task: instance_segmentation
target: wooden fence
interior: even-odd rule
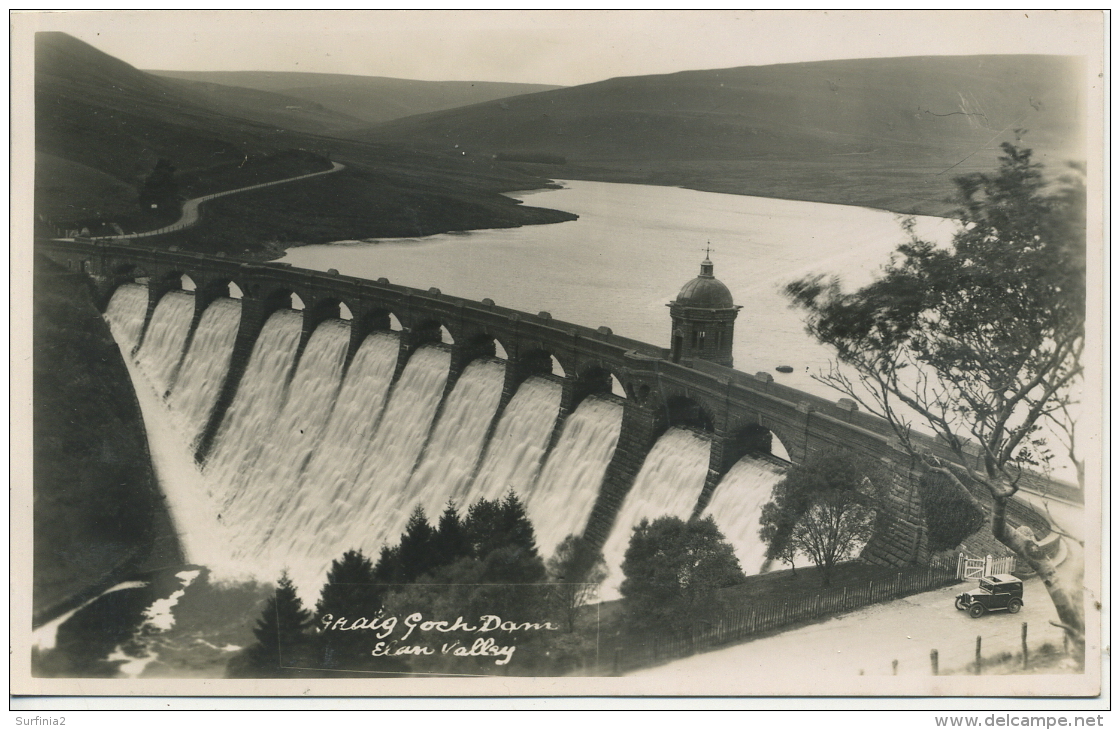
[[[690,635],[652,634],[622,637],[600,642],[598,663],[591,673],[608,676],[614,676],[743,641],[757,635],[797,623],[842,613],[866,606],[941,587],[958,582],[956,559],[940,560],[925,568],[897,573],[893,578],[868,581],[865,585],[850,585],[821,591],[808,597],[787,601],[760,602],[741,609],[728,611],[709,621],[699,623]]]

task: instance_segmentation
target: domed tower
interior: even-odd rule
[[[676,299],[668,304],[672,321],[671,360],[689,365],[693,359],[701,359],[730,367],[734,366],[732,353],[735,319],[742,306],[735,305],[729,289],[714,277],[714,267],[707,255],[700,268],[700,275],[684,285]]]

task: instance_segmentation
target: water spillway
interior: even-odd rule
[[[481,456],[487,435],[501,398],[505,371],[504,361],[476,360],[466,367],[449,396],[427,445],[422,460],[412,475],[405,492],[405,502],[420,505],[431,518],[437,516],[450,499],[463,506],[475,500],[469,490],[475,468]]]
[[[204,466],[204,471],[214,486],[217,497],[225,510],[225,518],[239,523],[241,518],[252,518],[260,505],[255,494],[246,492],[245,487],[250,468],[265,444],[265,439],[284,404],[289,374],[293,365],[302,329],[300,314],[290,310],[282,310],[271,315],[259,335],[235,397],[224,417],[215,438],[213,449]]]
[[[375,553],[384,541],[395,542],[403,529],[413,505],[406,492],[405,488],[422,450],[439,406],[449,373],[450,351],[440,346],[429,345],[420,348],[413,353],[393,390],[376,434],[368,447],[366,460],[354,484],[356,490],[352,513],[348,516],[346,524],[341,542],[336,544],[343,550],[362,547],[369,553]]]
[[[537,481],[525,499],[527,512],[537,532],[537,542],[543,554],[549,555],[564,538],[573,533],[582,533],[595,502],[621,435],[623,410],[622,404],[613,399],[590,396],[567,418],[560,437]]]
[[[181,452],[160,475],[166,490],[181,490],[170,501],[192,538],[185,542],[190,559],[212,568],[217,576],[273,580],[286,569],[307,603],[315,600],[330,562],[347,550],[360,549],[375,560],[382,546],[397,542],[414,507],[422,506],[433,522],[449,499],[465,510],[480,498],[498,499],[512,488],[521,498],[534,525],[541,555],[547,559],[566,536],[584,532],[619,444],[626,401],[613,395],[590,395],[559,423],[564,379],[537,375],[524,380],[497,418],[508,365],[488,357],[469,362],[452,388],[447,388],[452,352],[442,344],[420,346],[399,369],[400,338],[386,330],[367,335],[346,366],[351,324],[334,318],[320,323],[299,352],[304,321],[300,313],[284,309],[272,315],[261,329],[233,398],[219,423],[207,461],[200,468],[191,458],[193,443],[209,420],[228,373],[241,319],[241,301],[220,297],[195,319],[193,293],[169,292],[156,307],[132,365],[134,375],[156,396],[157,415],[144,418],[165,421],[177,432],[174,438],[157,437]],[[644,517],[691,515],[707,472],[709,443],[695,431],[672,428],[654,446],[621,508],[604,550],[612,575],[604,596],[609,599],[621,581],[620,566],[633,527]],[[769,495],[764,484],[731,486],[739,477],[734,469],[712,503],[716,518],[738,550],[757,539],[757,508]],[[129,284],[119,288],[106,315],[124,351],[140,340],[148,305],[146,288]],[[744,565],[757,547],[745,547]]]
[[[206,425],[225,380],[233,350],[241,317],[241,300],[222,297],[211,303],[200,318],[191,344],[183,360],[167,401],[172,417],[181,423],[188,442],[192,443]]]
[[[147,288],[138,284],[122,284],[114,293],[105,312],[105,317],[109,323],[111,331],[125,357],[129,357],[139,342],[143,328],[149,297]]]
[[[396,334],[377,332],[366,337],[356,353],[341,385],[320,439],[299,476],[295,492],[267,534],[267,562],[289,566],[297,586],[312,586],[321,581],[330,562],[347,549],[366,546],[368,555],[376,556],[376,548],[368,546],[363,532],[368,527],[353,517],[371,497],[370,490],[357,481],[381,419],[398,357],[399,341]]]
[[[153,313],[147,335],[137,356],[151,379],[158,393],[166,394],[170,389],[182,358],[195,306],[194,294],[175,290],[162,297]]]
[[[350,324],[336,319],[328,319],[320,324],[309,339],[290,385],[282,408],[268,431],[252,466],[246,464],[244,477],[249,489],[262,494],[262,505],[267,505],[267,509],[255,510],[253,516],[257,527],[246,525],[246,532],[258,536],[269,536],[277,519],[287,515],[300,514],[305,495],[296,491],[300,476],[327,424],[340,386],[350,335]],[[265,549],[257,540],[246,546],[254,555]]]
[[[734,548],[744,573],[750,575],[759,573],[765,561],[766,546],[759,537],[760,518],[763,506],[771,499],[773,488],[783,477],[785,469],[775,463],[748,455],[739,460],[719,482],[703,515],[712,516],[721,531]]]
[[[633,529],[644,519],[652,520],[666,515],[689,519],[702,491],[708,470],[710,446],[710,436],[674,426],[661,436],[650,451],[622,505],[602,552],[609,572],[604,585],[603,598],[617,597],[623,577],[621,568]]]
[[[534,375],[523,382],[509,403],[490,441],[472,488],[475,499],[498,499],[510,488],[527,500],[540,472],[543,458],[553,431],[560,407],[562,387],[559,382]]]

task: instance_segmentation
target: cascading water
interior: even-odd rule
[[[203,494],[188,505],[197,519],[210,520],[210,526],[197,531],[208,561],[227,567],[226,574],[253,575],[269,581],[286,568],[306,600],[313,601],[331,561],[349,549],[361,549],[373,559],[383,545],[397,540],[414,506],[420,503],[434,520],[449,498],[464,508],[479,498],[497,499],[512,487],[522,498],[537,532],[539,549],[546,558],[567,535],[583,532],[620,436],[623,406],[615,397],[589,396],[569,417],[546,463],[541,463],[555,425],[562,389],[559,383],[538,376],[525,381],[511,400],[488,444],[485,437],[500,399],[504,376],[502,362],[479,360],[467,367],[435,420],[448,375],[451,354],[441,345],[417,349],[389,396],[399,345],[395,334],[375,333],[366,338],[342,381],[349,326],[329,319],[313,335],[287,388],[302,324],[299,313],[283,311],[273,315],[262,330],[234,399],[215,439],[212,453],[194,487]],[[604,550],[611,571],[603,598],[617,596],[622,558],[632,529],[642,517],[689,516],[702,488],[708,465],[709,442],[692,431],[672,428],[655,444],[625,501]],[[204,313],[165,404],[187,428],[180,437],[183,454],[204,425],[224,378],[240,319],[240,302],[219,298]],[[734,468],[715,493],[710,510],[735,546],[745,567],[758,569],[757,512],[781,470],[746,459]],[[173,377],[175,352],[181,350],[193,310],[193,295],[173,292],[155,313],[138,358],[158,394]],[[147,305],[147,290],[128,284],[120,289],[107,315],[124,347],[138,339]]]
[[[367,336],[353,358],[320,441],[299,477],[297,491],[298,501],[291,504],[273,527],[268,539],[272,564],[287,560],[294,582],[309,601],[317,593],[330,562],[351,547],[360,547],[362,524],[350,525],[359,505],[370,497],[369,490],[356,488],[357,479],[380,421],[398,358],[399,340],[394,333],[377,332]],[[376,558],[376,548],[366,553]]]
[[[570,534],[582,534],[596,499],[621,434],[623,407],[621,403],[596,396],[590,396],[582,402],[566,420],[562,433],[536,483],[524,500],[528,515],[535,528],[538,547],[542,555],[550,556],[561,541]]]
[[[613,528],[603,548],[603,554],[609,573],[600,596],[606,600],[618,597],[623,578],[621,567],[633,530],[644,517],[651,521],[666,514],[688,520],[701,494],[707,474],[711,443],[709,437],[683,428],[673,427],[660,437],[645,459],[642,467],[620,509]]]
[[[122,284],[114,293],[106,310],[105,317],[109,323],[111,331],[125,357],[129,358],[139,341],[148,305],[148,291],[146,287],[136,284]]]
[[[313,536],[313,544],[302,543],[303,556],[292,551],[291,575],[302,594],[309,597],[317,594],[330,561],[349,549],[359,549],[375,559],[384,543],[398,540],[411,508],[405,498],[404,489],[423,447],[441,399],[448,375],[451,354],[441,346],[425,346],[414,352],[392,392],[373,439],[366,444],[362,468],[354,479],[341,482],[331,497],[331,486],[324,489],[314,518],[302,528]],[[351,389],[345,384],[339,398],[344,398]]]
[[[241,300],[220,297],[209,305],[200,319],[190,347],[184,359],[167,400],[173,418],[181,424],[189,442],[193,442],[205,426],[225,380],[241,317]]]
[[[340,387],[350,335],[350,324],[333,318],[320,323],[309,339],[288,390],[283,407],[268,431],[254,463],[244,467],[246,488],[254,493],[253,502],[267,506],[251,511],[251,522],[242,525],[242,531],[251,538],[238,546],[235,556],[255,562],[268,548],[268,536],[279,519],[304,517],[309,507],[313,509],[318,495],[296,490],[300,475],[317,444],[327,424]]]
[[[561,383],[535,376],[523,382],[509,402],[491,439],[481,466],[472,487],[472,499],[498,499],[511,488],[523,499],[527,499],[541,469],[541,462],[551,437],[559,410],[562,388]]]
[[[405,494],[406,504],[420,504],[430,518],[437,517],[450,499],[463,508],[477,499],[470,487],[472,477],[481,455],[489,428],[501,399],[506,363],[492,360],[476,360],[467,366],[456,383],[445,404],[419,465],[409,481]]]
[[[704,513],[712,516],[727,540],[732,544],[745,574],[752,575],[760,571],[765,560],[766,546],[759,537],[759,525],[762,508],[771,498],[774,485],[782,479],[785,470],[780,465],[747,455],[739,460],[718,484]]]
[[[173,379],[181,361],[195,306],[194,294],[173,290],[162,297],[153,313],[143,344],[137,355],[138,360],[156,389],[157,393],[166,394],[171,387]]]
[[[298,312],[283,310],[272,315],[262,328],[235,397],[224,418],[213,443],[213,449],[204,467],[204,473],[222,510],[222,519],[231,524],[242,524],[256,515],[258,509],[275,507],[264,500],[261,490],[245,489],[248,471],[265,442],[265,438],[284,403],[288,375],[292,367],[301,333],[302,319]]]

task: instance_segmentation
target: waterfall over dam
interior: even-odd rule
[[[861,554],[871,562],[902,567],[929,558],[920,482],[926,478],[897,447],[891,425],[846,398],[834,401],[782,384],[766,371],[752,374],[731,368],[727,348],[737,304],[706,262],[671,304],[671,347],[660,347],[595,328],[497,305],[489,298],[474,300],[357,277],[187,253],[81,241],[37,241],[37,248],[65,268],[85,273],[128,363],[149,434],[152,457],[189,559],[221,574],[270,581],[287,569],[307,601],[314,601],[329,562],[352,548],[374,557],[386,542],[396,542],[412,510],[421,505],[433,520],[450,498],[464,509],[479,498],[497,498],[512,488],[522,497],[545,557],[570,533],[605,548],[615,584],[632,528],[642,517],[711,515],[734,547],[747,574],[759,569],[758,516],[783,468],[775,453],[797,464],[821,450],[841,448],[888,465],[890,481],[882,528]],[[1009,505],[1009,519],[1058,544],[1044,517],[1018,502]],[[943,443],[913,434],[933,454],[952,460]],[[713,302],[724,316],[718,323],[706,317]]]
[[[553,375],[533,375],[522,381],[503,408],[504,361],[489,356],[471,361],[448,388],[451,352],[440,343],[418,346],[399,368],[400,342],[395,332],[375,331],[365,337],[347,364],[353,324],[333,317],[320,322],[301,347],[302,319],[297,311],[282,308],[267,319],[255,341],[235,396],[222,416],[210,453],[186,480],[164,474],[164,488],[205,492],[170,501],[194,504],[185,520],[209,520],[207,554],[215,574],[271,580],[287,570],[306,601],[314,601],[331,561],[349,549],[361,549],[375,560],[382,546],[397,541],[412,511],[419,505],[434,523],[449,500],[464,510],[480,498],[497,499],[512,488],[524,502],[545,558],[568,534],[581,534],[588,524],[623,431],[623,399],[606,392],[587,396],[566,418],[561,412],[562,386]],[[135,351],[133,371],[163,404],[156,417],[171,425],[184,455],[190,452],[212,412],[228,371],[241,316],[241,302],[220,296],[196,316],[194,293],[174,290],[161,299],[145,329],[148,295],[142,285],[124,284],[114,294],[105,314],[124,352]],[[697,503],[707,475],[709,440],[702,434],[674,426],[656,441],[621,508],[603,550],[612,574],[603,597],[616,597],[622,559],[631,530],[643,518],[671,514],[687,518]],[[754,554],[751,518],[736,500],[742,489],[735,485],[717,493],[711,509],[727,516],[746,555]],[[758,483],[748,498],[755,513],[781,470],[756,465],[747,469]],[[727,479],[741,482],[738,466]]]

